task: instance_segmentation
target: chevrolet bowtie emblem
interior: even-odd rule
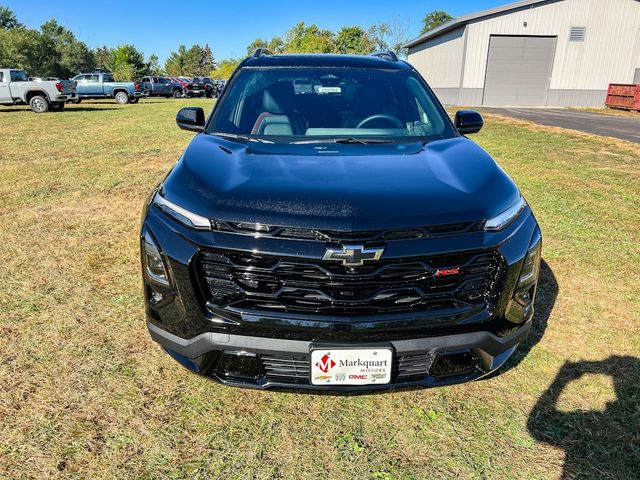
[[[366,248],[362,245],[345,245],[341,248],[327,248],[323,256],[323,260],[337,261],[341,261],[344,266],[362,266],[365,261],[376,261],[380,259],[384,251],[384,248]]]

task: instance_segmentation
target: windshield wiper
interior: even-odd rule
[[[210,134],[215,136],[219,136],[225,138],[235,139],[249,141],[254,141],[264,143],[274,143],[274,142],[259,138],[244,134],[240,134],[221,132],[211,132]]]
[[[349,138],[331,138],[321,139],[303,140],[291,142],[291,143],[296,144],[320,144],[325,143],[348,144],[361,144],[365,145],[370,144],[386,144],[393,143],[392,141],[384,139],[368,138],[357,138],[351,137]]]
[[[385,144],[392,143],[392,141],[384,139],[370,138],[363,139],[361,138],[336,138],[333,142],[340,144]]]

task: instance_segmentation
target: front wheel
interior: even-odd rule
[[[31,98],[29,104],[33,112],[38,113],[46,113],[49,109],[49,103],[47,99],[42,96],[38,95]]]
[[[115,101],[119,104],[123,105],[129,103],[129,95],[125,92],[120,91],[116,93],[115,97]]]
[[[182,94],[182,93],[179,89],[175,89],[173,92],[173,97],[176,98],[181,98]]]
[[[62,102],[52,102],[50,105],[50,111],[55,112],[59,112],[63,110],[65,106],[66,105]]]

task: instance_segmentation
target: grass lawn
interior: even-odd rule
[[[544,236],[544,266],[534,333],[501,375],[487,380],[448,388],[401,391],[375,395],[339,396],[267,392],[226,388],[186,372],[148,338],[144,319],[137,238],[142,203],[153,186],[162,179],[192,137],[175,127],[174,116],[180,105],[195,104],[210,108],[211,100],[161,100],[123,106],[108,101],[69,106],[62,113],[37,115],[23,108],[0,109],[0,454],[0,478],[259,478],[500,478],[558,478],[562,473],[587,478],[640,478],[640,145],[489,116],[484,131],[475,137],[519,184],[541,224]]]

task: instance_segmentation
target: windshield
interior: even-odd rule
[[[327,138],[378,141],[426,141],[454,137],[455,133],[445,113],[416,73],[408,70],[357,69],[335,68],[243,68],[235,76],[216,110],[208,128],[209,133],[264,139],[279,142],[301,142]]]

